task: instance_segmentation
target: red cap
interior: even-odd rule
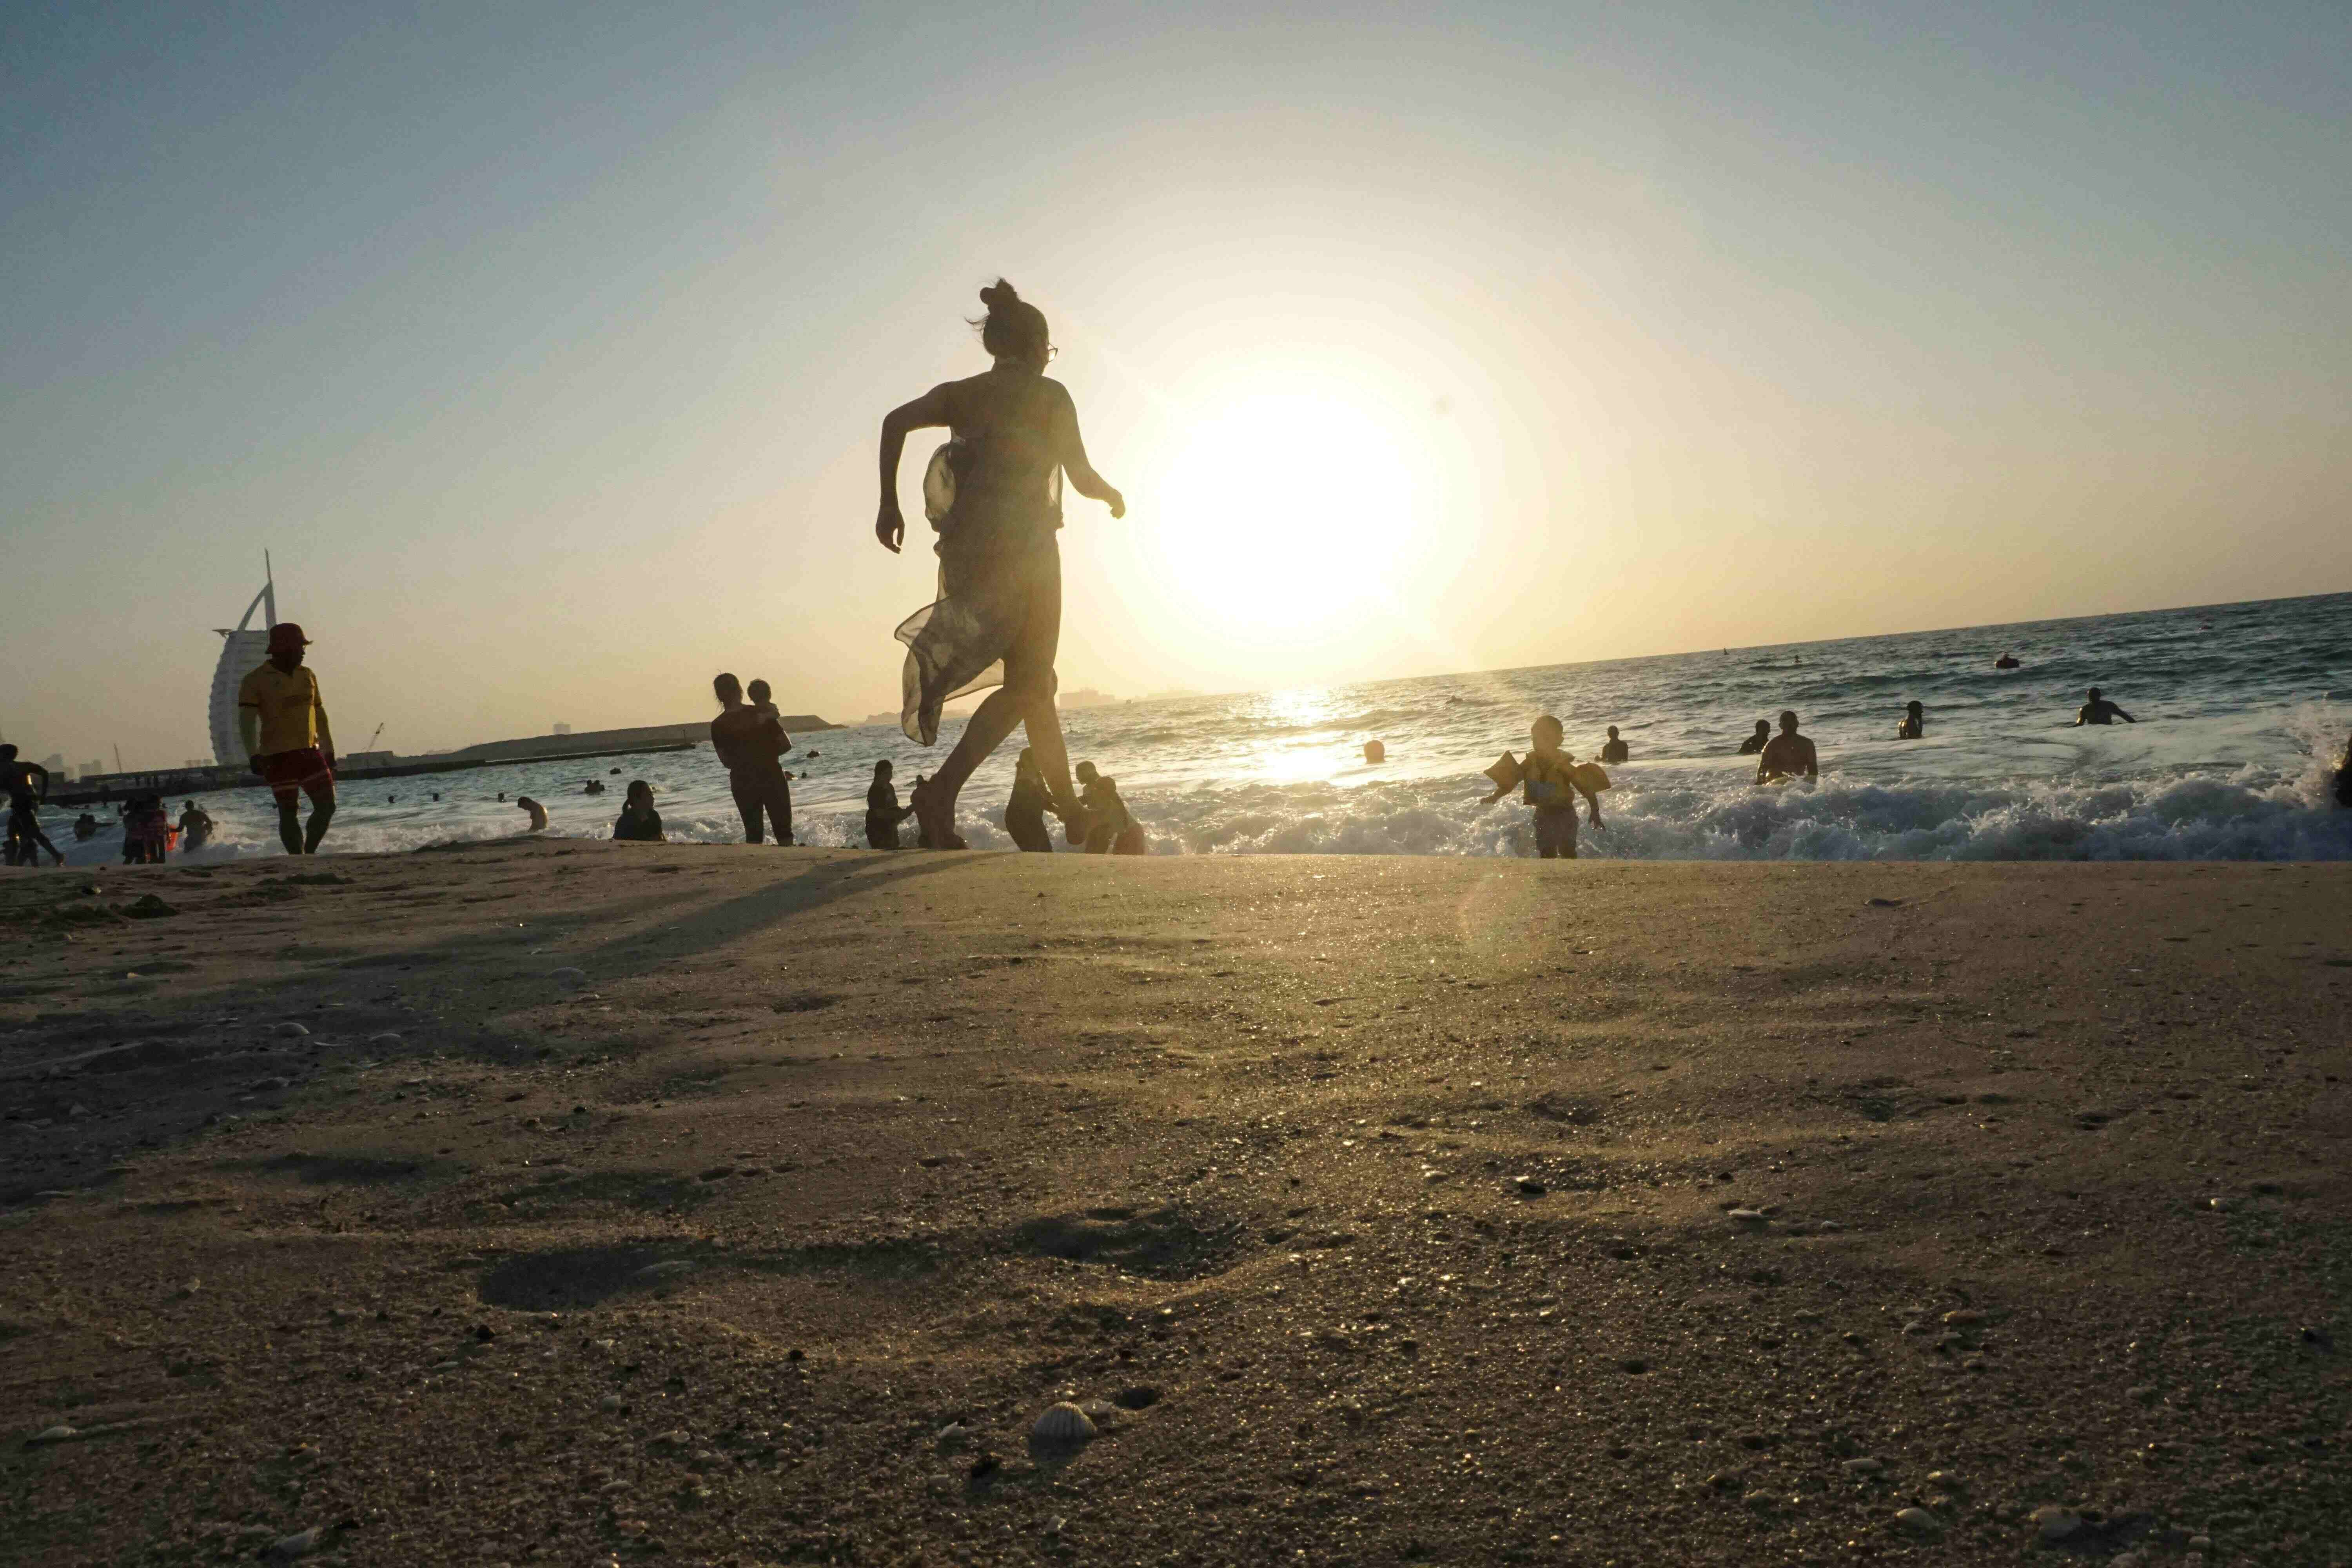
[[[310,641],[298,623],[281,622],[270,626],[268,645],[269,651],[274,652],[309,645]]]

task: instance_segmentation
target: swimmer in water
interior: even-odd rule
[[[1754,732],[1742,742],[1738,749],[1738,754],[1758,754],[1764,751],[1770,738],[1770,726],[1769,721],[1758,720],[1755,725]]]
[[[1385,762],[1385,746],[1383,742],[1377,740],[1367,742],[1363,748],[1363,758],[1367,764],[1378,765]]]
[[[1924,709],[1921,700],[1914,700],[1906,704],[1906,716],[1898,721],[1895,737],[1902,741],[1924,737]]]
[[[2110,726],[2116,718],[2121,718],[2127,723],[2137,723],[2136,719],[2118,705],[2103,698],[2100,689],[2091,687],[2086,693],[2087,700],[2079,710],[2074,727],[2087,725]]]
[[[1779,717],[1780,731],[1765,745],[1759,756],[1756,783],[1759,785],[1785,778],[1801,776],[1810,778],[1818,777],[1817,752],[1812,742],[1798,733],[1799,717],[1794,710],[1783,710]]]
[[[1619,729],[1616,725],[1607,726],[1607,739],[1600,752],[1600,761],[1607,765],[1625,763],[1630,757],[1630,746],[1620,737]]]
[[[1994,668],[2004,670],[2021,668],[2020,662],[2011,654],[2006,652],[1994,662]]]
[[[615,842],[662,842],[665,838],[662,820],[655,806],[652,786],[646,780],[632,780],[625,789],[624,808],[614,824],[612,836]]]
[[[1489,772],[1497,787],[1480,803],[1491,805],[1515,787],[1522,788],[1524,804],[1531,807],[1538,858],[1578,858],[1578,836],[1575,805],[1579,794],[1587,801],[1590,824],[1596,828],[1601,826],[1596,793],[1577,773],[1573,756],[1561,748],[1565,729],[1558,718],[1545,714],[1532,722],[1529,752],[1514,772]],[[1507,752],[1497,769],[1513,761]]]
[[[529,831],[534,833],[545,831],[550,824],[546,809],[533,798],[527,796],[518,796],[514,804],[528,815],[530,826]]]
[[[2333,798],[2336,807],[2352,808],[2352,740],[2347,740],[2346,748],[2333,780]]]
[[[1139,855],[1146,853],[1146,836],[1140,825],[1135,822],[1116,788],[1115,779],[1099,774],[1092,762],[1082,762],[1075,768],[1075,778],[1080,788],[1080,802],[1087,825],[1085,849],[1087,854]]]

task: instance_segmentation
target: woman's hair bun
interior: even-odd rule
[[[1019,302],[1017,292],[1008,280],[1001,278],[993,285],[983,287],[980,291],[980,300],[993,311],[1003,310]]]

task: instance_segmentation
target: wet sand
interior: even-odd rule
[[[2347,1135],[2352,1116],[2352,871],[2332,867],[1640,864],[1316,858],[1131,859],[523,842],[389,857],[0,876],[15,942],[0,985],[0,1562],[55,1564],[250,1561],[314,1527],[304,1560],[351,1563],[1824,1563],[1863,1560],[2320,1563],[2352,1561]],[[1099,1436],[1072,1452],[1036,1447],[1030,1426],[1055,1400],[1103,1401]],[[2080,1521],[2039,1545],[2045,1504]]]

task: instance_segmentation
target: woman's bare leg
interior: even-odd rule
[[[1061,606],[1058,553],[1054,554],[1051,570],[1037,584],[1024,627],[1004,657],[1005,682],[979,704],[950,755],[915,797],[918,818],[935,847],[962,847],[963,842],[952,830],[956,797],[972,772],[996,750],[1017,724],[1024,725],[1056,806],[1075,809],[1076,800],[1055,703],[1057,683],[1053,666],[1057,653]]]

